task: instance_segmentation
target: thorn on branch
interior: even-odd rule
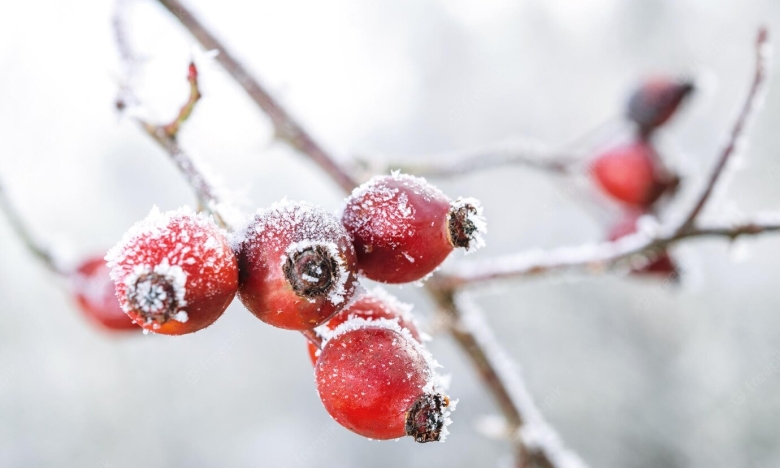
[[[187,79],[190,85],[190,94],[188,100],[181,108],[176,118],[170,123],[162,127],[163,131],[171,138],[176,138],[181,126],[190,116],[195,106],[202,96],[198,83],[198,70],[194,62],[190,62],[188,69],[188,74]]]

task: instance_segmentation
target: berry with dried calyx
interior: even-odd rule
[[[353,191],[343,210],[342,221],[349,232],[353,236],[361,273],[372,280],[388,283],[404,283],[420,280],[434,271],[456,247],[472,251],[484,245],[482,234],[486,231],[481,205],[475,199],[459,199],[453,202],[437,188],[422,178],[395,173],[388,176],[376,176]]]
[[[377,287],[370,291],[365,292],[355,299],[346,307],[323,326],[326,330],[325,334],[331,332],[343,323],[351,319],[358,318],[364,319],[369,321],[383,319],[394,321],[403,329],[407,329],[414,340],[422,343],[422,338],[411,312],[412,306],[401,302],[382,288]],[[312,364],[316,364],[320,351],[313,343],[307,342],[309,354]]]
[[[239,299],[252,313],[265,322],[280,328],[295,330],[311,329],[324,323],[343,308],[350,300],[356,288],[357,275],[355,251],[350,236],[335,216],[318,207],[305,203],[284,200],[258,212],[235,237],[234,246],[238,252],[240,272],[239,285]]]
[[[662,164],[659,156],[649,142],[641,140],[610,148],[599,154],[593,162],[591,168],[591,175],[599,187],[607,194],[618,201],[630,206],[645,208],[655,203],[664,193],[675,190],[680,180],[668,171]]]
[[[695,89],[692,82],[664,76],[655,76],[647,79],[631,95],[627,104],[627,117],[638,125],[642,133],[647,134],[668,121],[684,101]]]
[[[127,316],[120,306],[115,293],[115,286],[110,277],[110,270],[102,256],[97,256],[86,259],[72,272],[68,276],[71,291],[81,311],[94,323],[100,325],[103,329],[113,331],[133,331],[138,332],[142,329]]]
[[[443,393],[434,370],[436,364],[418,342],[395,322],[384,319],[369,321],[357,318],[343,323],[325,343],[315,369],[315,378],[319,395],[327,411],[339,424],[364,437],[382,440],[411,436],[418,442],[443,441],[447,434],[446,427],[450,424],[449,415],[455,404]]]
[[[147,218],[137,224],[126,233],[122,241],[109,252],[107,257],[118,300],[123,309],[135,322],[146,330],[161,334],[176,335],[192,333],[208,326],[220,317],[235,296],[238,284],[238,270],[235,255],[229,245],[224,231],[218,228],[210,217],[195,213],[188,208],[162,213],[155,207]]]
[[[680,271],[676,264],[669,253],[666,249],[652,253],[650,257],[640,258],[641,262],[632,264],[630,271],[632,275],[641,276],[650,276],[670,280],[676,282],[680,280]],[[624,213],[622,219],[610,230],[608,238],[611,242],[638,232],[639,222],[644,213],[636,210],[631,210]]]

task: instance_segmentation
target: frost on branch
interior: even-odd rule
[[[461,319],[462,324],[475,338],[480,345],[491,362],[521,415],[523,422],[518,433],[512,436],[518,438],[529,450],[542,452],[555,468],[584,468],[588,466],[574,453],[566,448],[555,430],[547,423],[535,404],[518,369],[505,352],[497,343],[496,339],[483,317],[481,312],[472,299],[465,294],[458,294],[456,298],[456,303],[462,314]]]

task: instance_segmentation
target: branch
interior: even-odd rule
[[[570,174],[578,158],[561,150],[553,150],[538,142],[514,140],[492,145],[484,148],[430,155],[407,156],[403,159],[410,162],[396,161],[389,164],[372,164],[367,158],[360,161],[361,165],[370,168],[370,173],[386,173],[392,170],[399,169],[403,172],[426,177],[446,178],[455,177],[495,167],[510,165],[523,166],[560,175]],[[422,161],[436,159],[439,162],[411,162]]]
[[[270,119],[274,127],[277,137],[307,156],[329,174],[332,179],[345,191],[349,192],[357,185],[354,180],[303,128],[266,90],[217,38],[178,0],[157,0],[177,18],[180,22],[206,50],[217,49],[219,53],[216,58],[217,62],[226,70]]]
[[[767,61],[768,57],[769,36],[767,28],[763,27],[759,29],[755,47],[756,58],[752,83],[745,101],[723,149],[702,193],[678,230],[682,231],[693,225],[696,219],[700,215],[711,196],[731,157],[734,153],[752,117],[757,109],[761,89],[768,73]]]
[[[185,26],[204,48],[220,50],[216,59],[241,86],[247,94],[271,119],[276,129],[277,135],[319,165],[345,192],[349,192],[356,186],[356,182],[302,128],[260,85],[220,42],[200,23],[186,7],[176,0],[157,0],[164,6]],[[491,390],[507,420],[518,422],[519,406],[514,400],[498,373],[494,372],[490,375],[480,372],[486,384]],[[489,355],[484,352],[481,342],[467,332],[456,333],[453,328],[453,335],[471,360],[480,369],[494,368]],[[457,312],[451,292],[437,290],[433,282],[426,287],[430,294],[446,309]],[[546,468],[563,468],[548,464],[540,466]],[[525,468],[527,464],[518,465]]]
[[[693,225],[681,230],[671,230],[670,234],[651,236],[641,233],[634,234],[609,242],[586,244],[574,247],[566,247],[549,250],[535,250],[484,260],[455,265],[452,273],[441,275],[442,287],[446,289],[455,289],[495,280],[533,276],[570,271],[582,271],[592,273],[602,273],[618,266],[635,256],[651,256],[678,242],[689,239],[709,237],[718,237],[732,239],[742,236],[753,236],[765,233],[780,231],[780,214],[758,216],[753,220],[736,224]]]
[[[34,256],[46,267],[52,272],[59,275],[67,274],[50,249],[41,243],[34,237],[9,198],[2,183],[0,181],[0,211],[4,212],[13,230],[22,241],[30,253]]]

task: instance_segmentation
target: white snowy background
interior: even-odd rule
[[[780,38],[780,4],[774,0],[604,0],[577,3],[565,0],[285,1],[191,0],[191,5],[326,146],[345,159],[356,154],[417,154],[473,147],[521,134],[554,144],[568,142],[617,114],[633,82],[648,71],[695,74],[704,88],[661,136],[668,158],[685,171],[688,198],[708,171],[750,80],[756,27],[762,22],[774,27],[776,46]],[[446,444],[367,441],[334,424],[318,401],[303,340],[299,335],[267,327],[235,303],[213,327],[187,337],[115,337],[93,329],[76,311],[60,283],[28,256],[4,219],[0,224],[0,467],[129,467],[489,467],[508,462],[507,445],[484,436],[479,429],[495,409],[473,371],[447,336],[438,336],[430,348],[453,377],[451,394],[461,400]],[[593,467],[780,467],[780,238],[767,236],[729,246],[721,240],[692,243],[674,249],[688,272],[680,288],[613,277],[505,282],[476,295],[498,337],[521,366],[542,410],[567,443]],[[113,107],[119,68],[110,25],[112,2],[91,0],[0,2],[0,177],[35,232],[74,259],[107,249],[155,204],[166,210],[193,203],[193,196],[163,153],[129,121],[119,119]],[[204,98],[181,134],[182,142],[249,211],[287,196],[338,208],[341,193],[313,164],[273,140],[270,125],[215,63],[201,68]],[[480,197],[491,225],[487,246],[478,256],[597,240],[605,234],[604,215],[594,216],[566,184],[522,168],[494,170],[439,184],[448,194]],[[138,88],[148,115],[169,120],[187,95],[186,68],[194,41],[155,2],[141,0],[130,17],[133,42],[146,59]],[[709,214],[725,216],[779,208],[780,81],[775,74],[740,167]],[[392,288],[427,318],[431,307],[417,287]]]

